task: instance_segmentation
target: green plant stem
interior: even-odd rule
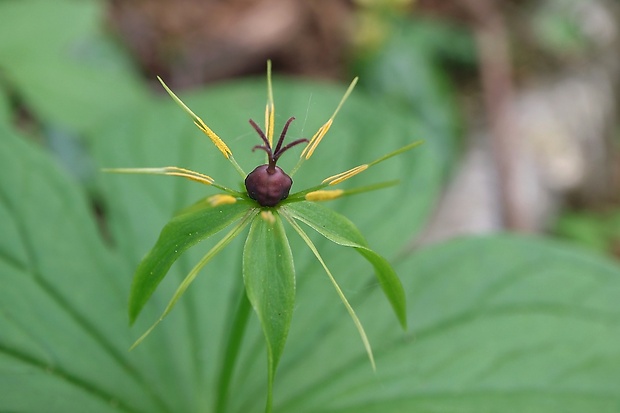
[[[251,310],[251,306],[246,294],[245,289],[241,287],[241,293],[236,310],[233,316],[231,328],[224,344],[225,352],[222,360],[222,364],[218,375],[219,377],[217,387],[215,409],[215,413],[223,413],[227,407],[230,385],[236,363],[237,362],[242,341],[246,331],[247,323]]]

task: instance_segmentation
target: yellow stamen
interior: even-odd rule
[[[190,170],[178,167],[170,166],[171,167],[153,168],[120,168],[104,169],[103,172],[122,173],[151,174],[160,175],[177,176],[186,178],[203,184],[210,185],[214,183],[214,180],[209,176]]]
[[[327,201],[335,199],[341,196],[345,191],[338,189],[336,190],[319,190],[311,192],[305,195],[305,200],[313,202],[322,201]]]
[[[334,185],[338,184],[362,172],[367,169],[368,169],[369,165],[368,164],[364,164],[353,168],[347,171],[329,177],[322,181],[323,184]]]
[[[274,222],[276,221],[275,217],[271,211],[267,210],[264,210],[260,212],[260,214],[261,218],[270,224],[276,223]]]
[[[301,157],[305,157],[305,159],[309,159],[320,142],[331,126],[333,119],[329,119],[315,134],[307,145],[301,153]]]
[[[212,131],[204,122],[201,118],[196,115],[189,107],[185,105],[177,95],[173,93],[158,75],[158,79],[164,88],[174,101],[191,117],[193,121],[200,130],[208,136],[211,140],[227,159],[231,158],[232,153],[228,147],[219,136]]]
[[[370,167],[382,162],[393,157],[409,150],[423,143],[423,141],[415,141],[401,148],[387,154],[367,164],[363,164],[346,171],[329,177],[323,180],[321,184],[335,185],[340,183],[364,171]]]
[[[208,136],[211,140],[224,156],[228,159],[232,156],[232,152],[219,136],[214,132],[199,118],[196,120],[194,122],[199,129]]]
[[[358,76],[352,81],[337,107],[332,115],[326,123],[317,131],[308,144],[304,150],[301,155],[302,158],[309,159],[320,142],[329,129],[333,121],[341,108],[351,93],[355,86],[358,81]]]
[[[274,124],[275,120],[275,109],[272,86],[271,73],[272,73],[271,66],[271,62],[269,59],[267,62],[267,86],[268,100],[266,105],[265,116],[265,127],[266,135],[270,144],[273,145]]]
[[[214,207],[227,204],[233,204],[237,202],[236,198],[230,195],[222,194],[217,194],[207,198],[207,202],[208,202],[210,206]]]

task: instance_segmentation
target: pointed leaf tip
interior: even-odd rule
[[[373,266],[378,281],[386,297],[390,303],[401,326],[406,329],[407,324],[405,291],[400,280],[388,260],[369,248],[365,239],[359,230],[349,219],[338,213],[317,203],[303,201],[286,205],[286,210],[293,218],[306,224],[328,239],[337,244],[354,248]]]
[[[156,243],[139,265],[134,276],[130,292],[128,311],[130,324],[134,323],[140,312],[159,284],[168,272],[173,263],[189,248],[204,239],[208,238],[242,217],[249,208],[248,203],[240,202],[229,204],[221,204],[214,207],[205,202],[187,212],[176,216],[164,226]]]
[[[295,276],[292,253],[279,215],[268,210],[268,214],[258,215],[253,221],[245,245],[243,255],[243,275],[247,296],[258,317],[267,343],[268,359],[268,379],[267,412],[271,407],[273,384],[276,370],[287,339],[294,308],[295,296]]]
[[[325,263],[317,248],[309,237],[289,213],[290,212],[288,208],[282,208],[281,211],[283,215],[289,223],[300,236],[313,253],[323,268],[329,279],[350,316],[360,336],[373,370],[376,371],[376,366],[372,349],[366,333],[361,322],[343,292],[335,278]]]
[[[230,149],[218,135],[206,125],[204,121],[191,110],[164,82],[158,75],[157,77],[159,81],[169,95],[175,102],[179,106],[189,115],[194,123],[202,132],[208,136],[208,137],[223,155],[232,162],[236,169],[239,167],[232,159],[232,153]]]

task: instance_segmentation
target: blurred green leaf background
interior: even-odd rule
[[[296,177],[294,189],[307,186],[418,139],[426,140],[422,147],[379,166],[366,177],[371,183],[397,178],[402,182],[396,187],[331,202],[329,206],[350,218],[363,232],[372,248],[393,261],[407,291],[409,330],[403,334],[367,263],[353,251],[337,248],[318,235],[313,240],[359,314],[375,351],[378,372],[373,372],[355,330],[318,263],[299,238],[289,233],[297,274],[297,300],[289,339],[283,354],[275,383],[274,412],[620,412],[620,305],[620,269],[610,246],[617,245],[615,213],[586,219],[559,213],[552,234],[469,236],[433,245],[418,244],[462,155],[467,121],[462,99],[479,65],[475,39],[467,26],[406,11],[399,2],[359,2],[353,12],[359,23],[346,65],[329,65],[332,50],[325,50],[326,67],[340,67],[340,73],[325,82],[327,69],[316,78],[295,69],[305,60],[274,52],[276,129],[290,116],[298,117],[288,134],[307,138],[325,122],[342,95],[349,70],[361,75],[361,84],[344,107],[319,151]],[[262,119],[265,100],[264,63],[268,57],[248,48],[248,66],[203,88],[178,75],[179,66],[157,66],[178,55],[173,34],[151,66],[110,20],[117,1],[0,1],[0,412],[211,412],[223,396],[227,412],[262,411],[266,388],[265,344],[256,317],[252,315],[234,372],[221,371],[228,338],[242,287],[242,240],[236,240],[208,265],[173,312],[149,338],[131,353],[127,348],[162,310],[177,284],[210,246],[209,241],[181,257],[145,309],[146,316],[130,329],[125,311],[133,271],[157,238],[159,231],[175,212],[210,193],[210,188],[171,178],[101,174],[102,167],[140,167],[177,165],[206,173],[228,186],[239,187],[238,175],[163,92],[155,88],[150,71],[160,69],[180,86],[192,84],[181,96],[229,145],[247,171],[263,159],[250,150],[258,141],[247,119]],[[563,48],[573,27],[540,10],[535,24],[546,37],[545,47],[560,47],[562,56],[579,48]],[[231,375],[230,394],[217,394],[226,373]],[[282,158],[282,169],[292,168],[295,159]],[[312,46],[296,53],[311,56]],[[205,9],[219,10],[206,1]]]

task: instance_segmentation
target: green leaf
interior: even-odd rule
[[[8,97],[4,89],[0,83],[0,123],[5,124],[9,124],[10,121],[11,107]]]
[[[578,243],[603,253],[613,253],[620,238],[620,211],[616,210],[601,212],[566,212],[559,216],[554,225],[554,233],[558,236]]]
[[[178,301],[185,293],[188,288],[193,282],[204,266],[211,261],[231,242],[241,233],[258,212],[256,209],[248,209],[244,216],[214,247],[210,249],[185,277],[176,290],[162,314],[138,340],[136,340],[130,349],[131,350],[140,344],[170,312],[174,307]]]
[[[212,410],[212,402],[220,386],[216,360],[224,359],[224,338],[236,327],[231,302],[238,302],[242,244],[236,240],[208,264],[223,276],[197,278],[169,316],[134,352],[155,346],[163,350],[156,355],[163,365],[157,371],[175,378],[175,382],[167,392],[173,393],[193,410]],[[90,142],[97,164],[103,167],[145,167],[175,165],[204,173],[230,188],[240,188],[239,175],[167,95],[146,106],[136,107],[99,129]],[[438,153],[443,145],[440,137],[428,140],[420,149],[373,167],[372,182],[401,179],[399,186],[382,190],[381,196],[362,194],[331,202],[330,206],[357,222],[380,253],[398,250],[423,224],[439,189],[445,165]],[[118,251],[129,267],[127,277],[154,243],[159,231],[172,213],[205,196],[212,188],[171,177],[107,175],[101,177],[101,191],[107,203],[107,225]],[[347,169],[423,137],[414,119],[404,113],[394,112],[358,92],[352,94],[316,153],[295,175],[293,190],[316,184],[327,176]],[[291,348],[290,340],[305,336],[305,332],[332,327],[339,314],[344,313],[347,319],[337,325],[351,340],[348,347],[336,346],[338,355],[362,356],[364,373],[371,373],[365,352],[345,310],[312,255],[297,237],[291,237],[290,244],[296,255],[297,282],[303,285],[302,312],[297,311],[290,329],[298,329],[294,337],[290,333],[275,382],[274,405],[284,394],[280,385],[292,385],[295,381],[281,382],[282,365],[299,353],[320,355],[323,341],[319,332]],[[230,147],[239,163],[248,169],[264,160],[262,154],[253,153],[250,148],[260,142],[247,122],[247,118],[260,119],[264,116],[265,81],[260,79],[242,81],[179,95]],[[345,88],[276,78],[273,83],[277,110],[276,131],[280,121],[294,115],[299,117],[289,130],[291,137],[303,137],[316,131],[332,113]],[[265,397],[264,335],[259,324],[250,320],[230,380],[229,411],[259,411],[256,401]],[[346,294],[375,281],[364,260],[342,258],[358,253],[342,248],[328,248],[316,243]],[[173,267],[152,298],[156,303],[173,295],[177,285],[204,253],[200,245],[188,250]],[[164,303],[145,307],[140,321],[158,318]],[[278,162],[286,172],[296,164],[298,152],[294,149]],[[390,317],[385,323],[398,329]],[[390,220],[385,217],[386,207],[390,209]],[[307,112],[307,121],[300,121]]]
[[[370,193],[333,201],[334,208],[355,222],[364,223],[360,228],[378,247],[376,252],[394,251],[410,238],[412,233],[421,229],[438,195],[447,166],[443,152],[446,145],[444,136],[423,135],[419,126],[406,112],[398,112],[355,91],[349,98],[314,156],[304,164],[295,176],[291,193],[315,185],[326,177],[341,172],[420,138],[426,139],[424,146],[373,168],[370,183],[401,179],[399,186],[382,190],[380,198]],[[95,156],[102,167],[152,167],[172,164],[204,173],[230,188],[239,189],[239,177],[207,138],[166,95],[147,106],[137,106],[99,128],[92,142]],[[264,157],[249,149],[260,142],[247,122],[247,118],[260,119],[264,116],[265,94],[265,80],[240,81],[221,86],[179,95],[229,146],[238,162],[247,169],[264,161]],[[123,251],[133,251],[134,247],[125,243],[120,234],[126,235],[127,225],[140,226],[135,232],[147,234],[163,224],[156,222],[152,226],[137,218],[145,214],[138,211],[147,207],[149,215],[160,216],[163,208],[176,210],[202,196],[200,188],[172,179],[114,177],[105,181],[106,192],[123,193],[113,205],[122,209],[118,215],[131,215],[131,220],[118,228],[119,242],[123,242]],[[316,131],[332,113],[335,105],[341,99],[344,89],[314,83],[275,79],[274,90],[279,119],[294,115],[299,117],[288,130],[291,137],[303,137]],[[294,149],[279,160],[279,165],[287,172],[297,163],[299,152]],[[345,182],[340,186],[345,190],[360,182]],[[392,211],[390,220],[385,220],[384,212],[388,207]],[[142,192],[136,193],[135,178],[142,187]],[[145,205],[146,200],[158,199],[158,204]],[[133,244],[143,242],[144,236],[136,236]],[[405,204],[407,208],[394,207],[397,202]],[[131,202],[135,197],[141,201],[135,206]],[[117,226],[116,211],[111,222]],[[375,225],[380,217],[383,224]]]
[[[87,198],[72,179],[38,148],[0,123],[0,273],[0,411],[81,412],[172,412],[174,405],[185,406],[184,402],[172,395],[165,396],[161,373],[171,374],[158,359],[146,358],[144,352],[127,353],[131,338],[122,309],[126,304],[127,282],[132,269],[102,242]],[[150,355],[157,357],[153,346]]]
[[[381,48],[360,67],[360,78],[366,81],[361,84],[379,99],[404,109],[422,122],[425,134],[422,139],[435,139],[442,137],[441,141],[446,144],[448,139],[453,142],[445,146],[440,156],[447,157],[454,163],[457,154],[455,143],[462,134],[459,130],[463,123],[460,118],[456,88],[450,82],[452,75],[446,68],[458,60],[462,64],[473,66],[476,62],[476,53],[475,44],[470,32],[456,26],[443,25],[439,22],[407,18],[393,21],[393,28],[387,36]]]
[[[371,346],[364,328],[356,313],[346,297],[340,286],[326,264],[318,250],[310,238],[296,222],[284,210],[280,210],[289,223],[304,241],[313,253],[323,268],[350,316],[351,317],[363,343],[373,370],[376,370],[376,365]]]
[[[0,69],[6,82],[36,118],[49,123],[55,123],[81,131],[90,130],[110,117],[136,105],[144,99],[146,92],[129,60],[115,43],[104,36],[102,20],[105,13],[103,4],[91,1],[79,2],[64,0],[49,1],[41,0],[0,2],[0,14],[4,23],[0,27]]]
[[[352,324],[312,256],[296,236],[290,239],[297,267],[296,310],[274,386],[274,410],[282,413],[435,411],[440,412],[617,412],[619,403],[620,275],[618,264],[550,241],[501,236],[457,241],[423,250],[395,266],[407,292],[410,332],[403,336],[381,290],[366,286],[375,279],[350,249],[328,247],[332,242],[319,236],[316,243],[373,338],[378,373],[372,372]],[[172,213],[205,196],[212,188],[175,178],[102,175],[98,183],[97,215],[85,190],[34,144],[0,126],[0,411],[53,412],[212,412],[220,382],[220,362],[228,350],[226,337],[239,327],[234,314],[241,284],[241,238],[237,238],[209,264],[222,276],[197,278],[167,320],[137,350],[126,352],[135,335],[127,325],[126,306],[131,275]],[[446,166],[441,155],[442,135],[423,135],[409,114],[392,112],[357,92],[353,94],[314,157],[294,177],[298,188],[356,165],[421,136],[428,141],[420,150],[377,166],[372,175],[378,182],[399,177],[403,184],[377,194],[361,194],[328,204],[357,223],[377,251],[385,255],[402,247],[424,223],[442,183],[439,177]],[[88,147],[98,166],[157,166],[173,164],[205,172],[237,189],[240,181],[235,171],[168,100],[134,108],[96,131]],[[264,81],[235,83],[193,94],[188,104],[230,144],[242,166],[262,162],[262,154],[251,154],[247,118],[261,119],[265,105]],[[264,337],[259,324],[250,319],[230,376],[228,412],[262,412],[265,389]],[[274,93],[280,120],[308,112],[307,124],[292,125],[291,136],[307,136],[322,124],[345,89],[274,79]],[[152,299],[168,298],[204,252],[199,244],[181,256]],[[146,306],[143,311],[156,318],[159,306]]]
[[[289,330],[295,302],[295,273],[292,254],[279,214],[268,211],[256,217],[252,223],[245,245],[243,253],[243,276],[248,298],[258,316],[267,342],[268,360],[268,369],[267,412],[271,411],[273,386],[276,370],[285,345]]]
[[[237,301],[241,278],[242,239],[237,238],[208,264],[217,271],[218,277],[198,277],[169,316],[140,347],[127,353],[136,333],[128,328],[126,306],[133,272],[174,212],[213,192],[213,188],[170,177],[132,176],[101,174],[87,190],[58,167],[51,157],[23,139],[6,139],[2,129],[0,143],[0,188],[14,208],[0,217],[0,390],[0,411],[91,412],[177,412],[213,411],[214,400],[219,388],[219,362],[227,349],[224,337],[237,327],[231,306]],[[241,189],[238,175],[178,108],[165,96],[134,105],[91,131],[86,152],[91,151],[96,167],[140,167],[178,165],[207,173],[231,188]],[[377,181],[403,177],[401,187],[384,190],[382,200],[364,194],[331,204],[352,217],[379,248],[398,249],[423,224],[441,184],[443,165],[435,154],[441,150],[440,137],[406,159],[397,158],[374,169]],[[295,176],[296,189],[386,152],[386,145],[396,149],[421,135],[414,119],[391,111],[357,92],[352,95],[316,154]],[[237,160],[248,168],[262,162],[264,157],[249,150],[258,143],[246,119],[262,119],[266,87],[263,79],[239,82],[188,94],[187,104],[230,144]],[[32,78],[32,83],[20,83],[19,95],[39,119],[50,119],[73,126],[91,124],[95,116],[110,116],[105,106],[109,99],[90,91],[85,80],[76,81],[73,71],[54,71],[53,82],[45,76]],[[291,115],[299,116],[290,129],[292,136],[303,137],[317,129],[330,115],[345,89],[332,85],[274,79],[274,93],[278,110],[276,123]],[[251,318],[231,374],[229,411],[261,412],[265,389],[264,337],[258,322]],[[317,327],[329,330],[342,309],[330,286],[325,294],[315,295],[312,285],[314,278],[325,284],[314,258],[295,236],[290,246],[303,246],[297,260],[304,285],[305,302],[296,338]],[[215,236],[185,252],[172,267],[137,323],[139,329],[158,316],[180,281],[213,243]],[[323,342],[320,338],[288,346],[281,359],[278,376],[299,351],[316,358]],[[332,269],[348,289],[347,278],[360,281],[354,267],[322,250]],[[349,318],[336,326],[355,340],[338,355],[364,356],[364,369],[371,372]],[[33,263],[46,280],[45,288],[37,287],[29,271],[5,271],[15,263]],[[45,67],[34,57],[11,68],[10,86],[15,87],[14,73],[32,73]],[[92,72],[108,80],[92,82],[110,97],[117,79],[96,69]],[[30,50],[47,37],[36,35],[15,50],[33,57],[38,52]],[[393,208],[392,220],[373,219],[398,198],[408,206]],[[71,313],[55,303],[54,291],[62,291],[70,304]],[[45,11],[35,16],[41,31],[56,35],[45,23]],[[331,302],[336,310],[312,320],[313,308],[329,308]],[[294,150],[281,162],[286,171],[297,161]],[[27,28],[23,21],[34,17],[36,10],[9,21]],[[16,236],[12,225],[17,222],[25,229],[26,243]],[[94,22],[66,13],[67,18],[89,26]],[[55,28],[67,26],[55,16],[48,19]],[[280,389],[274,393],[274,404],[287,395]],[[297,382],[276,380],[275,388]],[[12,42],[10,35],[0,48]],[[89,99],[101,99],[91,107]],[[20,352],[3,351],[18,348]]]
[[[279,380],[287,384],[280,388],[280,412],[387,413],[426,411],[440,412],[531,412],[536,413],[593,411],[610,413],[617,412],[620,401],[617,384],[620,379],[620,314],[620,269],[616,262],[550,241],[525,237],[495,236],[458,240],[424,249],[396,266],[407,287],[408,315],[414,327],[406,337],[385,325],[386,310],[379,305],[383,297],[375,292],[361,291],[353,300],[363,300],[364,306],[357,306],[370,336],[380,338],[374,342],[377,370],[375,377],[364,373],[365,359],[334,354],[332,348],[346,348],[352,345],[351,333],[339,331],[347,317],[335,320],[322,309],[317,311],[325,317],[318,339],[314,329],[303,328],[303,340],[309,340],[324,349],[311,357],[301,351],[288,363],[283,362]],[[293,327],[287,353],[303,345],[295,336],[300,333]],[[300,287],[299,307],[306,304]]]
[[[152,295],[159,284],[166,275],[172,265],[188,248],[218,232],[232,223],[238,220],[251,208],[249,203],[244,201],[216,206],[212,206],[206,201],[201,201],[202,205],[194,206],[189,210],[174,217],[162,230],[156,243],[139,265],[135,273],[132,283],[129,304],[129,320],[133,323],[148,300]]]
[[[285,210],[291,214],[294,218],[308,225],[327,238],[337,244],[354,248],[373,265],[377,278],[397,317],[403,328],[406,328],[407,321],[406,312],[406,299],[402,284],[389,262],[384,258],[369,248],[363,236],[351,221],[342,215],[317,203],[307,202],[299,202],[286,205]]]

